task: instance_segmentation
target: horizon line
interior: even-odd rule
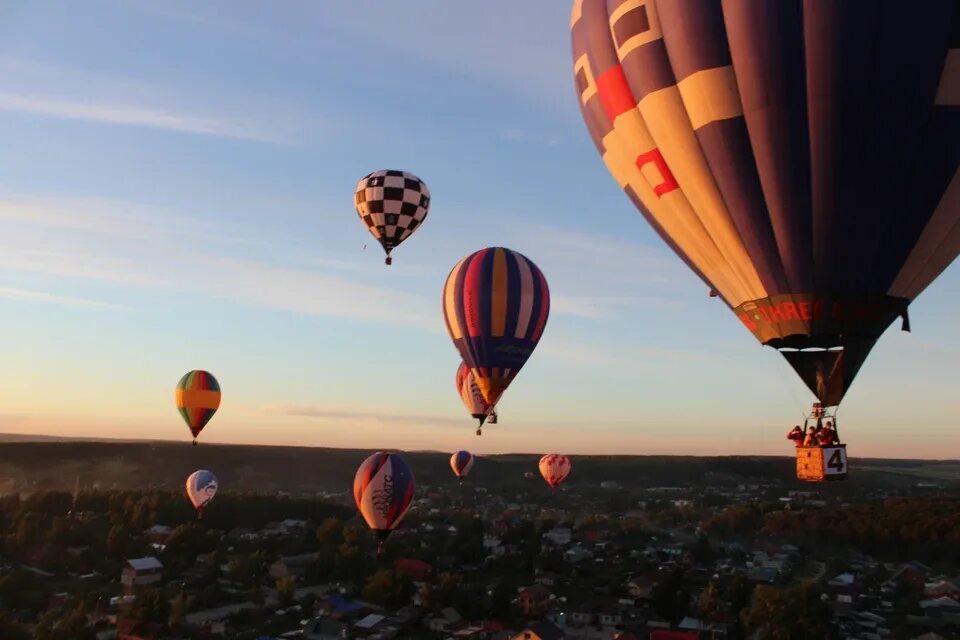
[[[60,436],[44,434],[25,434],[0,432],[0,444],[34,444],[84,442],[127,444],[150,443],[175,444],[189,444],[190,440],[154,438],[112,438],[89,436]],[[196,446],[288,448],[321,449],[340,451],[380,451],[422,454],[438,454],[447,455],[447,451],[435,449],[404,449],[367,447],[339,447],[333,446],[220,442],[200,443]],[[711,455],[683,454],[648,454],[592,453],[588,454],[564,453],[568,456],[586,458],[612,457],[617,458],[715,458],[794,459],[789,455],[743,454]],[[849,460],[874,461],[916,461],[946,463],[960,463],[960,458],[902,458],[854,457],[850,456]],[[543,456],[541,452],[506,452],[490,454],[472,454],[476,457],[483,458],[518,456]]]

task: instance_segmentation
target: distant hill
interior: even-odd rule
[[[232,445],[203,443],[194,448],[189,442],[145,441],[68,440],[51,437],[0,435],[0,477],[14,478],[20,487],[72,489],[79,475],[82,488],[96,484],[104,488],[160,487],[178,490],[189,473],[201,467],[215,471],[223,488],[304,493],[350,491],[356,467],[372,450],[279,446]],[[792,488],[809,487],[795,480],[792,457],[737,456],[711,457],[681,456],[572,456],[575,465],[567,482],[569,486],[597,485],[610,479],[631,490],[660,486],[728,486],[743,483],[782,483]],[[852,476],[834,491],[873,486],[913,485],[919,482],[934,482],[946,486],[960,485],[960,463],[953,461],[851,459]],[[528,470],[537,473],[538,454],[505,454],[478,458],[468,481],[494,489],[506,489],[531,483],[523,477]],[[421,485],[453,482],[446,452],[403,452]],[[533,481],[544,486],[538,474]]]

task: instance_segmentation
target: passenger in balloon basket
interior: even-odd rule
[[[795,425],[791,431],[786,435],[787,439],[793,441],[796,447],[802,446],[804,439],[804,433],[799,425]]]
[[[830,420],[827,420],[825,425],[819,436],[819,441],[821,445],[827,446],[840,444],[839,438],[837,433]]]

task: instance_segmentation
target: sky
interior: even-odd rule
[[[656,236],[612,179],[590,141],[575,99],[570,59],[568,3],[546,0],[323,2],[92,0],[86,2],[7,0],[0,10],[0,432],[86,437],[190,440],[174,404],[173,387],[188,369],[209,369],[220,381],[224,400],[200,441],[475,452],[791,455],[786,433],[815,399],[778,353],[761,345]],[[956,391],[960,268],[953,265],[911,305],[912,334],[888,329],[844,401],[838,424],[852,456],[956,458],[960,396]],[[507,246],[533,259],[549,280],[553,306],[542,341],[498,405],[500,422],[478,438],[452,382],[460,359],[446,332],[440,305],[442,283],[457,260],[486,246]],[[391,268],[352,208],[353,189],[361,176],[384,167],[408,170],[427,182],[433,197],[427,223],[397,249]]]

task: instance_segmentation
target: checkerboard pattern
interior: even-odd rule
[[[359,181],[355,193],[355,205],[359,216],[370,232],[380,242],[387,254],[408,237],[422,224],[428,213],[430,198],[430,193],[425,183],[416,176],[407,172],[395,170],[379,170],[369,174]]]

